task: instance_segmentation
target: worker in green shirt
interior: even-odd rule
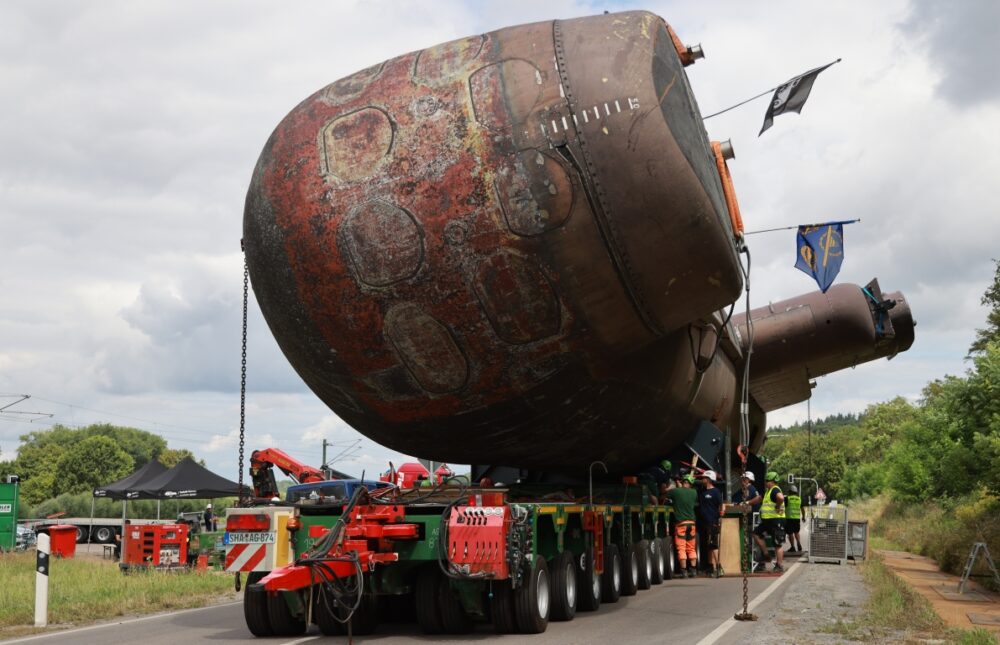
[[[673,514],[676,521],[674,539],[678,562],[683,576],[691,578],[696,577],[697,565],[695,511],[698,496],[693,487],[695,480],[689,473],[682,481],[682,485],[666,491],[666,499],[673,507]]]

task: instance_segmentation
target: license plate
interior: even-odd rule
[[[225,535],[225,544],[253,544],[274,543],[276,535],[274,532],[235,532],[231,533],[227,532]]]

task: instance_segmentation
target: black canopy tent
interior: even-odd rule
[[[211,472],[188,457],[172,468],[126,492],[126,499],[178,499],[193,498],[208,499],[222,497],[239,496],[239,484]],[[250,494],[250,487],[244,486],[245,493]]]
[[[157,460],[152,460],[128,476],[106,485],[93,490],[91,521],[89,534],[93,534],[93,520],[95,512],[96,498],[108,498],[123,501],[122,512],[122,519],[124,523],[126,512],[127,496],[130,491],[145,485],[169,470]],[[159,519],[159,503],[157,509],[157,519]]]
[[[123,523],[126,516],[126,505],[129,500],[157,499],[157,520],[160,515],[159,501],[166,499],[210,499],[222,497],[239,496],[239,484],[215,474],[198,464],[190,458],[186,458],[172,468],[168,469],[157,461],[152,461],[128,476],[105,486],[94,489],[91,518],[93,525],[94,505],[97,497],[123,500],[122,519]],[[248,496],[250,492],[249,487],[243,486]]]
[[[168,470],[164,465],[154,459],[131,474],[123,478],[99,488],[94,489],[93,496],[97,498],[125,499],[127,492],[138,489]]]

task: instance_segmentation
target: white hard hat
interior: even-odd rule
[[[707,470],[702,473],[701,477],[709,479],[710,481],[715,482],[717,478],[716,472],[711,470]]]
[[[748,472],[744,472],[742,476],[752,482],[755,481],[755,477],[753,472],[747,471]]]
[[[211,509],[212,508],[212,504],[210,503],[209,502],[206,506],[207,509]]]

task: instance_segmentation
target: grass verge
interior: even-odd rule
[[[874,555],[860,565],[860,570],[869,589],[870,595],[861,617],[855,621],[839,621],[820,630],[826,633],[834,633],[852,641],[915,643],[937,642],[952,645],[997,645],[1000,641],[989,631],[981,628],[966,630],[947,627],[944,622],[934,611],[929,601],[913,590],[887,567],[878,556]]]
[[[116,563],[85,558],[53,560],[50,570],[48,621],[50,625],[79,625],[122,616],[203,606],[233,593],[233,580],[231,575],[216,573],[180,573],[138,572],[123,576]],[[34,632],[35,557],[34,552],[2,555],[0,561],[0,639]]]

